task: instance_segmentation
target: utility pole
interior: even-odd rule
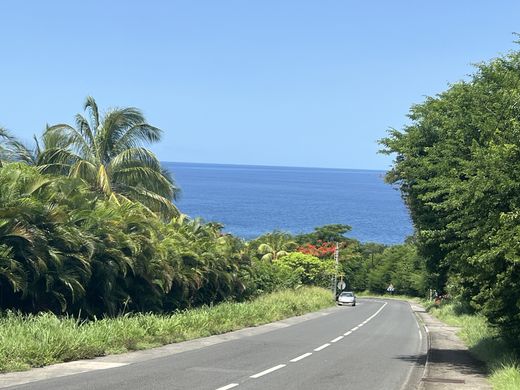
[[[334,275],[334,287],[333,291],[334,297],[333,295],[334,300],[336,300],[337,292],[337,274],[339,263],[339,243],[336,242],[336,246],[334,256],[335,261],[336,265]]]

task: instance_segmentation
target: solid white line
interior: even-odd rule
[[[296,362],[305,358],[313,354],[311,353],[306,353],[304,354],[299,356],[289,361],[292,362]]]
[[[347,336],[351,334],[352,332],[353,331],[349,331],[345,333],[344,332],[344,336]]]
[[[421,343],[423,338],[422,333],[420,329],[418,329],[420,341],[421,341]]]
[[[357,331],[355,330],[359,329],[359,326],[354,327],[356,328],[351,329],[352,332]]]
[[[282,368],[286,366],[285,364],[282,364],[278,365],[263,371],[254,375],[250,376],[250,378],[254,378],[255,379],[272,372]]]
[[[330,341],[333,343],[334,343],[344,338],[344,336],[340,336],[336,338]]]
[[[329,346],[331,345],[328,343],[327,343],[313,350],[317,352],[323,350],[323,349],[328,347]]]
[[[365,325],[363,324],[365,323],[362,323],[358,325],[359,328]]]
[[[239,385],[238,383],[231,383],[231,384],[221,387],[215,390],[227,390],[235,387]]]

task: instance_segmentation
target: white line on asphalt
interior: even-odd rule
[[[317,352],[323,350],[323,349],[328,347],[329,346],[331,345],[328,343],[327,343],[313,350]]]
[[[343,339],[344,336],[340,336],[330,341],[332,342],[333,343],[334,343],[342,339]]]
[[[429,330],[427,326],[425,324],[424,326],[426,333],[429,333]]]
[[[254,375],[250,376],[250,378],[254,378],[255,379],[272,372],[280,369],[286,366],[285,364],[282,364],[278,365],[263,371]]]
[[[422,342],[422,337],[423,339],[422,333],[420,329],[418,329],[420,341]]]
[[[363,326],[365,324],[363,323],[362,323],[358,325],[359,328]]]
[[[349,331],[345,333],[344,332],[344,336],[347,336],[351,334],[352,332],[353,331]]]
[[[359,326],[357,326],[352,329],[351,330],[352,332],[357,330],[358,328],[359,330]]]
[[[289,361],[292,362],[296,362],[305,358],[313,354],[311,353],[306,353],[304,354],[299,356]]]
[[[383,308],[387,305],[387,302],[385,302],[383,306],[374,314],[366,320],[367,322],[371,320],[380,313]]]
[[[231,383],[231,384],[221,387],[215,390],[227,390],[235,387],[239,385],[238,383]]]

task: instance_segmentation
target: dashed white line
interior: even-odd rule
[[[221,387],[215,390],[227,390],[235,387],[239,385],[238,383],[233,383],[229,384],[225,386]]]
[[[313,350],[317,352],[322,350],[328,347],[329,346],[331,345],[328,343],[326,343],[315,349]]]
[[[305,358],[313,354],[309,352],[310,353],[306,353],[295,358],[289,361],[292,362],[296,362]]]
[[[351,334],[352,332],[353,331],[349,331],[345,333],[344,332],[344,336],[347,336]]]
[[[282,364],[278,365],[263,371],[254,375],[252,375],[249,377],[255,379],[272,372],[280,369],[286,366],[285,364]]]
[[[337,337],[335,339],[331,340],[331,343],[334,343],[344,338],[344,336],[341,336]]]
[[[357,330],[358,328],[359,330],[359,326],[357,326],[352,329],[351,330],[352,332]]]

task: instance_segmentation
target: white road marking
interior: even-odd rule
[[[349,331],[345,333],[344,332],[344,336],[347,336],[351,334],[352,332],[353,331]]]
[[[359,328],[365,325],[363,324],[365,323],[362,323],[358,325]]]
[[[420,341],[422,342],[422,337],[423,339],[422,333],[420,329],[418,329]]]
[[[227,390],[235,387],[239,385],[238,383],[231,383],[231,384],[221,387],[215,390]]]
[[[357,330],[358,328],[359,330],[359,326],[357,326],[352,329],[350,330],[353,332]]]
[[[309,352],[310,353],[306,353],[295,358],[289,361],[292,362],[296,362],[305,358],[313,354]]]
[[[429,330],[427,326],[425,324],[424,326],[426,333],[429,333]]]
[[[278,365],[263,371],[254,375],[250,376],[250,378],[254,378],[255,379],[270,373],[274,371],[278,370],[286,366],[285,364],[281,364],[279,365]]]
[[[328,343],[327,343],[313,350],[317,352],[322,350],[328,347],[329,346],[331,345]]]
[[[340,336],[330,341],[332,342],[333,343],[334,343],[342,339],[343,339],[344,336]]]

